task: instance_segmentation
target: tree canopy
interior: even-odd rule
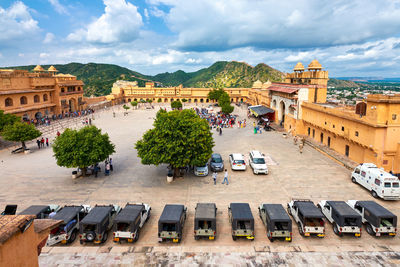
[[[16,122],[20,121],[20,118],[13,114],[4,114],[4,111],[2,110],[0,110],[0,132],[3,131],[3,130],[6,125],[10,125],[15,123]]]
[[[3,129],[2,133],[1,134],[5,140],[19,142],[21,142],[24,149],[26,149],[26,147],[25,142],[28,141],[32,140],[42,135],[40,131],[36,129],[34,125],[21,122],[18,121],[14,123],[6,125]]]
[[[181,109],[182,107],[182,103],[178,100],[176,101],[171,102],[171,108],[174,109]]]
[[[127,110],[131,108],[130,107],[124,104],[123,107],[126,111]]]
[[[137,101],[134,101],[130,102],[133,107],[137,107],[138,103]]]
[[[209,99],[212,100],[217,100],[222,112],[228,114],[233,112],[234,108],[234,107],[230,105],[230,97],[228,93],[225,90],[221,89],[216,89],[218,90],[213,90],[209,91],[208,96]]]
[[[135,145],[142,163],[148,165],[152,164],[157,165],[164,163],[169,164],[174,168],[184,167],[189,165],[194,166],[204,165],[208,161],[211,156],[214,143],[207,121],[200,118],[193,110],[189,109],[180,111],[176,110],[169,112],[162,110],[159,111],[154,122],[154,127],[146,132],[141,139]]]
[[[107,133],[102,134],[100,129],[95,126],[87,126],[78,130],[66,129],[61,135],[57,137],[53,145],[53,152],[59,166],[71,168],[81,168],[85,174],[86,167],[105,160],[112,154],[115,152],[115,146],[111,142]]]

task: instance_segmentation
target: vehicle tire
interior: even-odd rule
[[[376,192],[375,191],[371,191],[371,195],[375,198],[378,198],[378,196]]]
[[[80,244],[83,245],[85,243],[81,240],[80,239]]]
[[[101,243],[105,243],[107,240],[108,236],[108,232],[105,232],[102,238]]]
[[[73,230],[69,239],[68,241],[67,239],[67,243],[70,244],[74,242],[77,236],[77,229]]]
[[[299,234],[302,236],[304,236],[304,233],[302,228],[300,224],[298,223],[297,223],[299,231]]]
[[[352,179],[351,179],[353,183],[357,184],[357,182],[355,178],[353,176]]]
[[[193,237],[196,239],[194,240],[199,240],[201,238],[198,236]]]
[[[178,238],[178,243],[177,241],[178,244],[181,243],[181,238]]]
[[[159,243],[163,243],[164,239],[158,241]]]
[[[86,238],[87,240],[91,242],[94,241],[96,235],[94,231],[89,231],[88,233],[87,231]]]
[[[339,236],[341,236],[343,235],[339,233],[339,231],[338,227],[336,223],[334,223],[333,228],[334,233]]]
[[[367,233],[371,235],[371,236],[375,236],[375,232],[374,232],[372,227],[369,223],[368,225],[367,223],[366,228]]]
[[[233,235],[232,234],[232,238],[235,242],[237,239],[237,237]]]
[[[270,242],[274,242],[274,239],[272,238],[268,238]]]
[[[139,232],[141,231],[137,230],[135,235],[134,242],[137,242],[139,238]]]

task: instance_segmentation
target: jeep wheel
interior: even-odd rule
[[[134,242],[136,242],[139,238],[139,231],[138,229],[135,235]]]
[[[333,230],[335,234],[339,236],[343,236],[344,235],[340,233],[338,227],[336,223],[333,225]]]
[[[89,232],[87,232],[86,237],[87,240],[91,242],[94,241],[96,235],[95,232],[91,231]]]
[[[181,243],[181,238],[178,238],[178,242],[176,243]]]
[[[80,244],[83,245],[84,244],[83,240],[80,240]]]
[[[199,240],[201,238],[198,236],[193,237],[196,239],[194,240]]]
[[[77,236],[77,230],[75,230],[77,229],[73,230],[69,239],[67,242],[69,244],[73,243],[75,240]]]
[[[367,233],[371,235],[371,236],[375,236],[375,234],[371,225],[369,223],[368,225],[367,223],[366,228]]]
[[[356,179],[353,177],[351,178],[353,179],[351,179],[353,183],[357,183]]]
[[[232,234],[232,238],[235,242],[237,238],[237,237],[233,235]]]
[[[304,236],[304,232],[302,227],[301,226],[299,222],[298,224],[299,234],[302,236]]]
[[[101,241],[101,243],[105,243],[108,237],[108,232],[105,232]]]
[[[371,191],[371,195],[375,198],[378,198],[378,196],[376,192],[375,191]]]

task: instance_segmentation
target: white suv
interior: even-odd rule
[[[246,170],[246,165],[243,154],[235,153],[229,155],[229,159],[231,166],[232,170]]]
[[[265,162],[264,155],[258,151],[254,150],[252,151],[250,151],[249,156],[250,166],[252,167],[254,174],[258,174],[262,173],[263,174],[268,174],[268,168]]]

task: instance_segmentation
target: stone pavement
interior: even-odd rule
[[[361,238],[354,238],[350,236],[339,237],[333,234],[331,225],[327,224],[326,238],[301,238],[295,223],[293,227],[293,243],[278,242],[270,243],[266,236],[264,227],[257,214],[257,208],[262,202],[286,204],[292,198],[309,198],[316,203],[322,199],[339,200],[357,199],[366,200],[373,200],[369,192],[350,181],[350,171],[336,162],[310,147],[306,146],[301,155],[291,138],[284,139],[281,132],[264,132],[260,134],[253,134],[252,127],[224,129],[221,137],[213,130],[215,142],[214,151],[220,153],[228,166],[228,155],[232,153],[241,153],[247,156],[249,151],[255,149],[264,153],[275,164],[270,166],[270,175],[254,175],[250,169],[243,172],[234,172],[228,167],[230,185],[221,185],[223,174],[218,174],[218,184],[214,186],[210,175],[206,177],[196,177],[191,174],[175,180],[171,185],[166,182],[166,165],[154,166],[145,166],[141,164],[133,145],[152,125],[156,110],[130,110],[128,116],[123,116],[123,111],[118,108],[114,119],[110,109],[92,122],[110,135],[111,140],[116,146],[116,153],[112,156],[115,169],[111,176],[88,177],[71,180],[71,169],[57,167],[50,148],[38,150],[34,145],[31,146],[33,153],[13,155],[7,150],[0,151],[0,195],[0,210],[7,204],[18,204],[18,212],[33,204],[118,204],[123,206],[128,202],[143,202],[152,205],[152,216],[142,230],[138,243],[133,245],[115,244],[110,239],[100,247],[89,245],[81,246],[77,240],[70,246],[56,246],[52,248],[45,248],[40,260],[43,265],[71,264],[63,262],[71,257],[111,258],[109,253],[95,253],[99,250],[107,252],[116,252],[116,257],[134,257],[139,254],[122,252],[125,247],[153,248],[150,253],[165,253],[174,262],[173,258],[192,250],[196,253],[207,253],[200,257],[212,263],[214,259],[213,253],[220,253],[214,257],[225,259],[227,251],[237,253],[235,259],[239,262],[249,257],[246,253],[261,253],[259,257],[266,260],[273,254],[258,251],[268,251],[290,255],[296,251],[324,251],[325,259],[329,260],[329,253],[338,253],[351,264],[354,260],[349,258],[354,251],[364,251],[366,261],[374,252],[387,251],[400,251],[400,236],[376,238],[369,236],[364,230]],[[165,204],[180,203],[188,206],[188,216],[184,229],[184,238],[180,244],[157,244],[157,221]],[[249,202],[255,218],[255,240],[252,242],[245,240],[232,241],[228,219],[227,206],[232,202]],[[194,208],[197,202],[215,202],[218,208],[217,223],[217,240],[210,242],[205,240],[195,241],[193,235]],[[400,205],[396,202],[375,200],[400,216]],[[243,118],[247,118],[245,109],[235,108],[235,112]],[[164,258],[160,256],[160,262],[169,263]],[[292,262],[298,264],[302,262],[297,258]],[[158,259],[156,254],[150,254],[149,258],[154,257]],[[390,263],[391,257],[382,258]],[[376,261],[371,261],[371,265],[379,265]],[[287,257],[279,254],[279,258]],[[336,258],[331,264],[336,264]]]

